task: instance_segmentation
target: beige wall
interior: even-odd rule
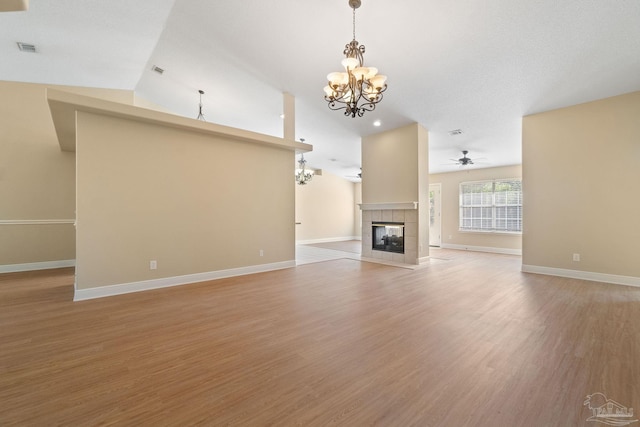
[[[416,122],[403,127],[367,136],[362,139],[362,201],[364,205],[414,202],[418,202],[417,217],[417,236],[405,237],[405,261],[412,257],[410,263],[420,262],[429,255],[429,221],[429,209],[428,188],[429,184],[428,167],[428,131]],[[370,221],[363,219],[363,254],[370,249],[371,240]],[[404,208],[397,207],[392,209],[404,210]]]
[[[359,214],[356,218],[357,199],[359,198],[357,184],[323,170],[322,175],[315,176],[308,185],[295,185],[296,204],[296,222],[300,224],[296,225],[296,242],[303,242],[339,240],[349,240],[360,234],[356,232],[356,220],[359,220]]]
[[[358,182],[354,184],[355,186],[355,195],[354,216],[355,220],[354,229],[354,236],[358,239],[362,239],[362,212],[360,208],[360,204],[362,203],[362,186],[361,182]]]
[[[525,117],[523,121],[523,173],[524,209],[523,264],[528,265],[636,277],[640,277],[640,226],[638,222],[640,207],[640,91],[624,95]],[[576,263],[571,258],[574,253],[580,253],[581,261]]]
[[[71,92],[99,97],[122,103],[133,103],[133,94],[127,91],[68,87],[0,81],[0,201],[0,266],[70,260],[75,259],[75,231],[72,223],[75,218],[75,157],[73,153],[61,152],[45,96],[46,87],[58,88]],[[68,223],[54,223],[65,219]]]
[[[363,170],[362,195],[363,203],[381,203],[418,201],[420,179],[419,181],[418,144],[418,124],[413,124],[404,127],[368,136],[362,139],[362,166]]]
[[[457,248],[482,249],[486,250],[493,249],[509,252],[519,252],[522,247],[522,235],[518,234],[475,232],[459,231],[459,186],[461,182],[514,178],[522,178],[522,165],[477,169],[467,169],[462,171],[429,175],[430,184],[441,183],[441,241],[442,247],[452,246]],[[524,197],[527,203],[528,196],[525,192]]]
[[[79,111],[77,122],[77,289],[83,289],[287,261],[295,260],[294,223],[294,181],[292,177],[294,156],[292,151],[151,124]],[[149,270],[149,260],[157,260],[158,270]]]

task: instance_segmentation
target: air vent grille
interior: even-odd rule
[[[152,71],[153,71],[159,74],[163,74],[165,70],[155,65],[152,67]]]
[[[19,50],[23,52],[36,53],[36,46],[32,44],[20,42],[17,42],[17,43]]]
[[[454,130],[448,131],[449,135],[453,136],[458,135],[460,135],[464,132],[460,129],[456,129]]]

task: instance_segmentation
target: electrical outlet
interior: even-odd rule
[[[157,261],[155,260],[151,260],[149,263],[149,269],[152,270],[156,270],[157,268]]]
[[[580,261],[580,254],[576,253],[574,253],[573,256],[573,261],[578,262]]]
[[[259,251],[259,255],[260,257],[264,256],[264,252],[261,248]]]

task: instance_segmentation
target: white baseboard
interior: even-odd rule
[[[288,261],[215,271],[178,276],[135,282],[84,289],[75,289],[74,296],[74,301],[79,301],[118,295],[168,287],[232,277],[295,267],[297,263],[294,260]]]
[[[338,237],[318,239],[306,240],[298,240],[297,239],[296,244],[310,244],[325,243],[345,241],[358,240],[362,240],[361,236],[348,236],[346,237]]]
[[[571,278],[622,285],[640,287],[640,277],[625,276],[575,270],[529,265],[522,264],[522,272],[548,275]]]
[[[446,244],[441,244],[441,248],[446,249],[466,250],[470,251],[485,252],[502,254],[515,255],[522,256],[522,250],[520,249],[499,248],[493,247],[472,246],[468,245]]]
[[[57,261],[53,261],[41,262],[18,264],[0,265],[0,273],[5,273],[18,272],[51,269],[71,267],[75,267],[75,260],[61,260]]]

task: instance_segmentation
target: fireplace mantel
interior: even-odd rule
[[[364,203],[358,205],[362,211],[371,210],[413,210],[418,209],[418,201],[413,201],[411,202],[401,202],[379,203]]]

